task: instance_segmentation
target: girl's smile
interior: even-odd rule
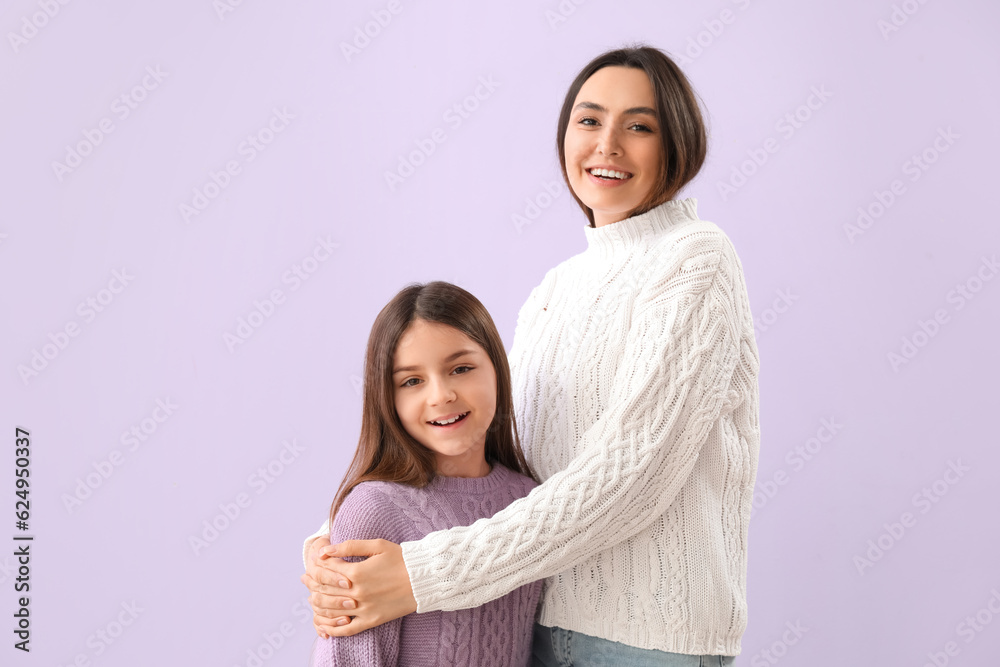
[[[430,421],[427,423],[440,428],[445,429],[456,426],[464,420],[468,416],[469,412],[464,412],[442,417]]]

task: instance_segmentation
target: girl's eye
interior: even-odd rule
[[[462,369],[466,369],[465,373],[466,372],[471,371],[473,367],[467,366],[460,366],[456,368],[454,372],[457,372]],[[459,373],[462,374],[464,373]]]
[[[413,384],[409,384],[412,382],[416,382],[420,381],[416,378],[410,378],[402,383],[400,387],[409,387],[416,386]]]

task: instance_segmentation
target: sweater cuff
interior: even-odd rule
[[[428,576],[431,570],[433,558],[426,549],[422,550],[420,542],[415,541],[401,543],[402,556],[408,573],[413,594],[417,604],[417,613],[423,613],[431,611],[442,611],[440,607],[431,607],[439,601],[434,599],[435,583],[432,577]]]
[[[329,536],[329,523],[327,520],[320,528],[317,532],[305,539],[303,547],[303,564],[305,569],[308,569],[308,553],[313,541],[316,539]]]

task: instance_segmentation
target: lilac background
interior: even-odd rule
[[[32,652],[13,650],[13,547],[0,547],[1,662],[30,665],[303,665],[313,636],[299,577],[301,539],[320,524],[357,439],[360,402],[357,384],[367,332],[379,308],[407,282],[443,279],[463,285],[488,305],[509,348],[518,309],[546,270],[585,247],[582,215],[563,188],[553,202],[545,185],[560,180],[553,133],[561,99],[574,74],[595,54],[627,42],[645,41],[675,54],[705,102],[711,134],[709,162],[683,195],[698,198],[700,215],[727,230],[742,257],[758,327],[761,360],[762,447],[750,548],[749,623],[738,665],[946,664],[985,665],[1000,652],[1000,583],[996,509],[997,326],[1000,280],[984,280],[1000,239],[984,194],[996,189],[999,7],[984,0],[814,3],[784,1],[428,3],[345,3],[245,1],[225,12],[208,0],[149,4],[12,0],[3,4],[0,257],[4,454],[0,468],[4,542],[13,545],[14,426],[31,430]],[[241,170],[204,210],[186,221],[179,209],[232,159]],[[74,170],[59,177],[53,167],[106,117],[115,127]],[[384,177],[440,127],[446,141],[392,189]],[[276,288],[285,298],[242,345],[224,339]],[[251,162],[239,146],[268,123],[276,107],[295,116]],[[282,277],[314,252],[319,237],[339,245],[297,289]],[[199,550],[189,541],[240,495],[251,503]],[[66,498],[116,451],[120,465],[81,503],[67,509]],[[846,229],[896,180],[900,195],[867,229]],[[374,18],[392,19],[349,58],[343,50]],[[936,161],[914,181],[904,163],[926,150]],[[120,435],[144,422],[153,433],[132,452]],[[719,191],[741,166],[752,174],[734,192]],[[126,119],[116,99],[137,87],[138,102]],[[857,564],[880,538],[889,549],[869,566]],[[151,421],[158,399],[178,406],[161,424]],[[904,363],[890,361],[915,335],[920,348]],[[59,351],[51,341],[74,321],[80,329]],[[52,358],[35,376],[24,371],[45,347]],[[766,145],[777,148],[760,167],[743,161]],[[887,531],[906,511],[913,519],[898,540]],[[933,503],[913,498],[936,481],[943,496]],[[958,138],[937,155],[934,138],[949,128]],[[446,111],[463,102],[474,108],[458,125]],[[112,297],[91,320],[82,301]],[[798,111],[801,123],[791,136],[779,122]],[[101,294],[123,268],[129,285]],[[270,464],[278,474],[265,484],[253,475]],[[795,448],[809,445],[812,459],[795,464]],[[952,292],[960,284],[979,291],[968,301]],[[292,440],[302,451],[274,463]],[[969,470],[939,482],[956,462]],[[166,73],[154,89],[146,67]]]

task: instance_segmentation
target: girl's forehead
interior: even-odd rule
[[[401,356],[411,356],[415,354],[424,354],[431,355],[452,354],[460,350],[465,350],[472,353],[484,351],[479,345],[463,332],[451,326],[436,322],[429,322],[418,319],[411,323],[404,332],[399,341],[396,351],[397,358]]]

